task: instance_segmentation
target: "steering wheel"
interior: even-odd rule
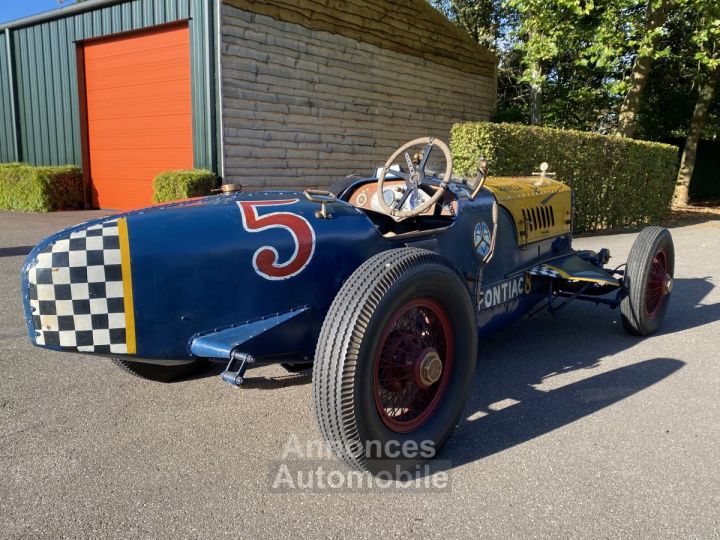
[[[431,137],[423,137],[408,142],[392,154],[380,171],[378,179],[378,202],[381,209],[387,214],[399,221],[404,219],[421,215],[440,200],[446,190],[452,174],[453,165],[451,152],[449,148],[442,140]],[[446,162],[446,168],[444,177],[434,194],[425,202],[410,210],[402,210],[403,206],[410,196],[416,197],[419,187],[424,184],[435,185],[427,181],[425,170],[432,150],[437,146],[443,152]],[[384,196],[384,189],[385,177],[394,161],[403,153],[410,172],[391,170],[392,174],[401,177],[405,182],[406,188],[402,197],[390,206],[386,203]],[[416,166],[407,152],[409,148],[425,144],[420,163]]]

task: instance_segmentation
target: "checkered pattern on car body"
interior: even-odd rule
[[[561,278],[562,276],[560,273],[545,266],[540,265],[532,268],[526,271],[529,275],[545,277],[552,278]]]
[[[28,270],[29,296],[33,325],[36,332],[35,340],[38,345],[98,353],[127,353],[125,304],[118,220],[112,220],[72,232],[68,238],[57,240],[40,253]]]

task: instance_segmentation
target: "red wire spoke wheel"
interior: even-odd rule
[[[421,298],[412,301],[398,311],[386,328],[381,338],[375,359],[374,388],[377,409],[385,425],[394,432],[407,433],[415,430],[426,422],[436,409],[446,390],[453,364],[453,349],[454,337],[450,320],[444,308],[436,301],[429,298]]]
[[[623,285],[623,297],[621,301],[621,310],[623,326],[628,333],[641,336],[647,336],[657,331],[665,317],[674,283],[674,247],[671,235],[667,230],[659,227],[649,227],[640,232],[632,248],[628,260]]]
[[[415,248],[398,248],[378,254],[359,267],[340,289],[328,312],[319,337],[313,368],[313,399],[315,416],[323,436],[338,457],[351,467],[376,474],[398,472],[398,467],[407,470],[435,456],[457,424],[472,383],[477,354],[477,330],[474,307],[466,283],[448,259],[429,251]]]
[[[668,272],[668,263],[667,254],[661,249],[653,258],[650,269],[646,294],[645,306],[648,316],[652,318],[659,312],[662,305],[667,296],[670,292],[670,286],[671,278]]]

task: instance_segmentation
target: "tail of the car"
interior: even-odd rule
[[[341,284],[364,260],[387,246],[369,219],[345,202],[334,203],[331,218],[319,215],[320,205],[307,199],[300,193],[243,193],[205,198],[132,212],[69,228],[41,242],[31,253],[22,269],[21,286],[28,329],[33,344],[46,348],[112,356],[131,355],[132,360],[186,360],[198,355],[210,356],[219,344],[209,336],[217,335],[236,344],[242,338],[247,353],[275,356],[294,352],[311,353],[325,312]],[[260,336],[254,322],[261,319],[264,336],[272,321],[279,323],[290,313],[297,339],[280,340]],[[230,354],[221,346],[224,358]],[[252,346],[244,343],[252,337]]]
[[[22,269],[21,280],[26,319],[31,340],[36,345],[54,349],[106,354],[133,354],[135,350],[135,329],[129,243],[126,217],[116,217],[75,227],[59,233],[43,241],[31,252]]]

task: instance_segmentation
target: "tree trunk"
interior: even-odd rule
[[[538,65],[534,65],[532,71],[532,75],[533,81],[530,85],[530,125],[542,126],[542,84],[541,79],[542,73],[541,69]]]
[[[637,116],[641,102],[641,96],[651,69],[653,58],[651,53],[639,54],[635,61],[630,78],[630,85],[620,109],[617,134],[623,137],[633,137],[636,126]],[[648,0],[646,20],[646,32],[651,32],[665,24],[666,8],[671,0],[662,0],[657,9],[653,8],[654,0]],[[659,36],[655,34],[650,43],[650,50],[654,52]]]
[[[714,68],[705,84],[701,87],[691,121],[682,157],[674,195],[675,205],[684,206],[688,205],[690,182],[692,178],[696,161],[698,144],[701,137],[708,111],[713,99],[720,76],[720,66]]]

